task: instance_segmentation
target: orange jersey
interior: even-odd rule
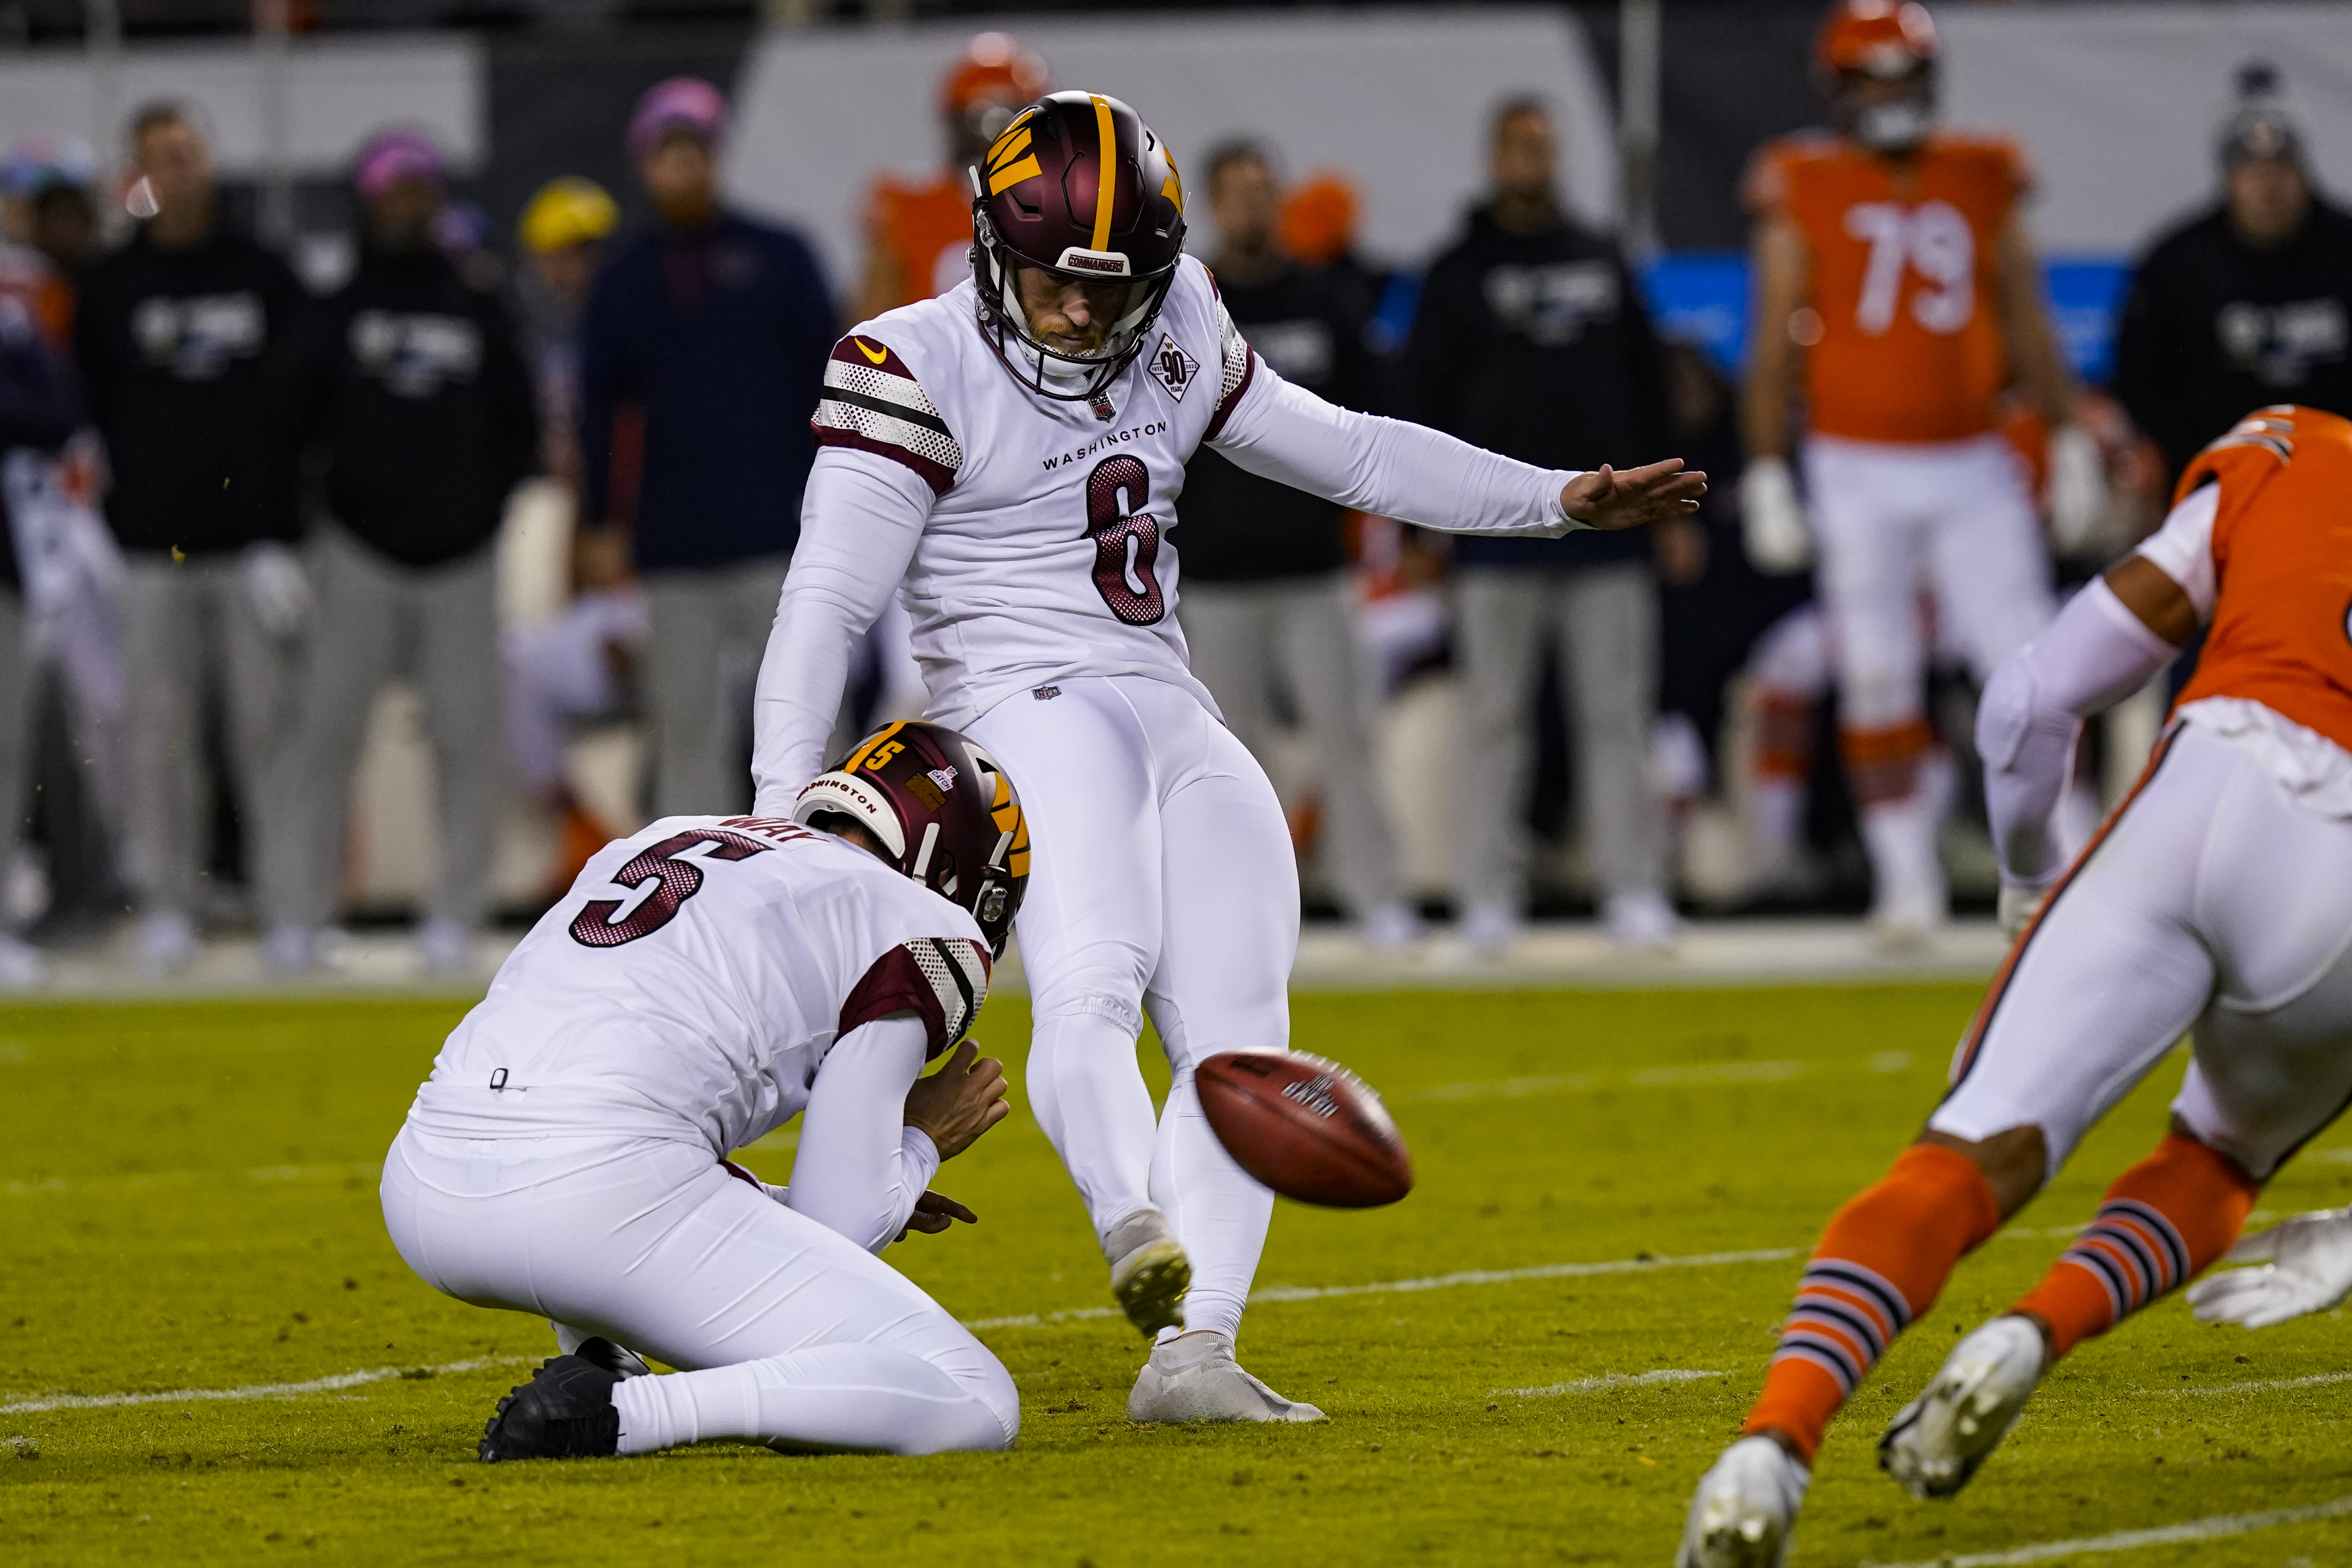
[[[2175,504],[2210,479],[2221,485],[2210,544],[2216,587],[2214,609],[2195,677],[2179,695],[2181,705],[2214,695],[2250,699],[2352,751],[2352,420],[2299,406],[2280,405],[2260,411],[2199,455],[2182,475]]]
[[[1784,218],[1802,235],[1809,260],[1809,306],[1819,320],[1804,322],[1811,425],[1823,435],[1906,444],[1951,441],[1978,436],[1996,428],[1994,401],[2011,379],[1995,305],[1996,239],[2031,180],[2021,152],[2006,139],[1938,132],[1909,159],[1890,161],[1843,138],[1811,135],[1780,139],[1761,150],[1748,173],[1747,203],[1759,216]]]
[[[880,178],[869,194],[866,216],[869,242],[887,252],[894,266],[898,281],[898,296],[883,304],[887,308],[937,296],[970,274],[968,255],[971,238],[971,195],[960,170],[919,186],[907,184],[892,175]]]

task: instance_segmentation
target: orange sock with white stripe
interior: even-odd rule
[[[2258,1197],[2261,1186],[2227,1156],[2193,1139],[2168,1134],[2153,1155],[2126,1172],[2110,1187],[2093,1224],[2012,1311],[2040,1318],[2050,1329],[2053,1358],[2066,1354],[2084,1339],[2106,1332],[2122,1320],[2193,1277],[2233,1244]]]
[[[1995,1232],[2001,1219],[1998,1204],[1983,1172],[1963,1154],[1925,1143],[1906,1149],[1882,1180],[1848,1201],[1828,1226],[1801,1281],[1759,1399],[1741,1429],[1745,1435],[1777,1429],[1793,1441],[1810,1464],[1819,1448],[1827,1425],[1906,1324],[1931,1306],[1956,1262]]]

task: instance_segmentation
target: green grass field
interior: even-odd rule
[[[967,1321],[1039,1316],[982,1332],[1021,1383],[1024,1429],[1012,1453],[908,1460],[713,1448],[646,1459],[481,1467],[473,1448],[493,1399],[551,1346],[544,1323],[448,1301],[407,1273],[381,1230],[375,1166],[458,1005],[415,1002],[31,1007],[0,1016],[0,1562],[796,1562],[1095,1564],[1669,1562],[1687,1493],[1755,1391],[1803,1249],[1839,1199],[1880,1171],[1931,1104],[1974,989],[1928,987],[1300,998],[1297,1042],[1352,1063],[1386,1092],[1416,1153],[1423,1185],[1403,1205],[1370,1214],[1279,1209],[1242,1349],[1251,1369],[1333,1416],[1310,1428],[1134,1428],[1121,1416],[1141,1342],[1115,1319],[1051,1315],[1104,1304],[1103,1273],[1076,1198],[1034,1123],[1021,1113],[947,1169],[938,1185],[981,1211],[980,1228],[900,1243],[887,1255]],[[1929,1561],[2352,1497],[2352,1330],[2337,1313],[2255,1334],[2201,1327],[2168,1301],[2063,1366],[2004,1449],[1956,1503],[1914,1504],[1873,1468],[1874,1435],[1955,1336],[2034,1279],[2112,1175],[2152,1144],[2180,1070],[2176,1059],[2124,1106],[2012,1230],[1970,1260],[1832,1435],[1799,1540],[1804,1568]],[[2038,1559],[2122,1564],[2335,1564],[2352,1560],[2352,1515],[2213,1539]],[[2280,1177],[2266,1202],[2277,1213],[2352,1199],[2352,1141],[2335,1132]],[[373,1378],[278,1396],[57,1406],[59,1397],[251,1387],[373,1373]],[[1019,1071],[1026,1021],[1019,998],[994,1001],[979,1037]],[[1647,1259],[1625,1270],[1496,1279],[1515,1270]],[[747,1156],[772,1181],[790,1166],[781,1146]],[[1780,1249],[1769,1259],[1676,1262]]]

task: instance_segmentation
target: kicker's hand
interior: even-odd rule
[[[935,1192],[927,1191],[919,1197],[906,1225],[895,1239],[903,1240],[909,1232],[919,1231],[928,1234],[938,1234],[950,1228],[954,1221],[959,1220],[968,1224],[977,1224],[977,1215],[959,1202]]]
[[[2352,1207],[2297,1215],[2265,1231],[2242,1239],[2223,1258],[2224,1262],[2262,1263],[2262,1267],[2225,1270],[2195,1282],[2187,1293],[2196,1318],[2209,1323],[2233,1322],[2250,1329],[2268,1327],[2338,1305],[2352,1291]]]
[[[1698,509],[1697,497],[1706,492],[1706,474],[1686,469],[1682,460],[1672,458],[1622,472],[1608,465],[1580,475],[1562,488],[1561,506],[1567,516],[1596,530],[1613,531],[1694,513]]]
[[[1010,1113],[1009,1087],[1001,1061],[979,1056],[977,1045],[966,1039],[935,1073],[918,1079],[906,1095],[905,1124],[921,1129],[930,1139],[943,1162],[971,1145],[982,1133]]]

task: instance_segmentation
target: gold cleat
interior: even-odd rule
[[[1192,1270],[1188,1256],[1157,1210],[1145,1210],[1116,1225],[1103,1244],[1111,1264],[1110,1290],[1129,1321],[1147,1336],[1156,1335],[1162,1328],[1183,1327],[1181,1301],[1191,1284]]]

